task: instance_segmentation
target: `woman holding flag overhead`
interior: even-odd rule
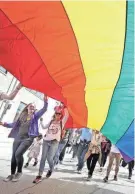
[[[14,138],[13,149],[11,164],[11,173],[4,181],[8,182],[9,181],[16,182],[20,179],[22,174],[23,160],[23,156],[25,152],[26,152],[33,142],[34,138],[38,136],[39,135],[38,122],[39,118],[46,112],[48,105],[47,98],[45,95],[44,101],[44,105],[42,109],[37,112],[34,111],[36,111],[36,107],[32,103],[26,106],[20,115],[17,121],[13,123],[0,123],[0,125],[1,125],[8,128],[12,128],[11,133],[10,131],[9,137]],[[17,174],[16,172],[17,169]]]
[[[46,175],[46,178],[49,178],[51,175],[54,169],[54,157],[58,148],[59,143],[62,137],[63,131],[63,129],[68,119],[69,115],[67,108],[63,105],[59,107],[56,107],[55,109],[55,113],[52,120],[48,124],[44,126],[43,125],[41,126],[45,129],[47,129],[46,135],[44,137],[43,144],[42,155],[40,163],[39,171],[38,175],[33,182],[33,183],[37,183],[41,181],[42,181],[42,173],[43,175],[46,160],[46,158],[49,164],[49,169]]]

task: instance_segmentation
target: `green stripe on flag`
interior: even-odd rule
[[[121,73],[115,89],[114,92],[111,102],[108,114],[106,121],[101,130],[101,132],[111,140],[113,144],[116,144],[117,142],[126,131],[128,128],[134,117],[134,2],[132,1],[128,1],[127,4],[127,10],[126,27],[125,42],[125,46],[123,56]]]

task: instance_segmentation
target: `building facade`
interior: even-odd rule
[[[43,99],[44,95],[42,93],[32,90],[26,88],[22,88],[17,95],[14,100],[10,101],[4,101],[0,102],[0,120],[4,122],[12,122],[17,119],[18,116],[25,106],[30,103],[35,103],[37,110],[41,109],[43,105]],[[18,83],[17,79],[12,75],[5,69],[1,66],[0,67],[0,91],[4,92],[8,94],[13,91]],[[54,108],[56,105],[56,101],[51,99],[49,99],[49,104],[47,113],[43,115],[44,121],[45,123],[49,122],[54,112]]]

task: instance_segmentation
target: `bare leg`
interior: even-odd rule
[[[106,175],[108,178],[112,167],[115,155],[114,153],[110,153],[109,162],[108,168],[107,169],[107,173]]]
[[[115,175],[117,178],[117,176],[119,169],[121,156],[119,153],[115,153],[116,164],[115,171]]]

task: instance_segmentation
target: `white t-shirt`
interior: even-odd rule
[[[52,122],[48,128],[48,129],[44,138],[44,140],[50,141],[53,140],[57,139],[55,140],[60,141],[61,133],[61,129],[62,131],[60,122],[56,123],[54,123]]]
[[[111,150],[111,152],[116,153],[120,153],[119,149],[114,145],[112,145]]]
[[[57,140],[59,142],[61,138],[61,132],[65,125],[67,121],[69,116],[68,111],[67,112],[66,110],[65,115],[62,120],[63,121],[53,121],[50,123],[44,126],[42,122],[41,121],[41,125],[43,129],[47,129],[46,133],[44,137],[44,140],[49,141],[53,140]]]

